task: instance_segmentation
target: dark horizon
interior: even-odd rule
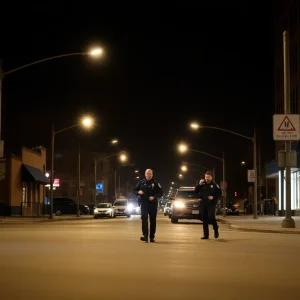
[[[273,159],[275,155],[272,133],[272,116],[274,112],[273,81],[273,24],[272,7],[269,3],[257,5],[244,3],[240,5],[240,10],[233,11],[229,2],[226,8],[222,5],[207,5],[193,9],[174,5],[168,14],[162,14],[161,10],[144,12],[138,16],[129,10],[124,14],[99,12],[96,19],[90,17],[90,23],[80,22],[74,23],[75,13],[69,17],[62,11],[53,16],[51,8],[39,7],[43,14],[43,21],[38,8],[30,14],[27,9],[18,21],[17,31],[12,28],[4,35],[0,56],[3,60],[3,72],[32,61],[59,54],[85,51],[91,47],[99,45],[105,49],[105,56],[98,60],[78,56],[54,60],[8,75],[3,82],[3,131],[6,149],[17,149],[21,144],[30,147],[43,144],[50,152],[50,138],[52,122],[59,129],[74,124],[81,115],[88,113],[97,118],[97,126],[92,132],[79,134],[84,146],[92,151],[104,149],[103,142],[115,137],[121,140],[120,148],[128,150],[132,159],[141,169],[152,168],[155,172],[155,177],[166,185],[179,173],[179,165],[183,161],[216,167],[218,182],[221,178],[221,165],[219,161],[192,153],[183,157],[176,152],[176,144],[185,140],[193,148],[219,156],[226,154],[229,189],[236,190],[246,181],[246,169],[240,167],[240,162],[245,160],[252,169],[252,142],[244,139],[217,131],[205,129],[197,133],[189,131],[188,123],[194,120],[206,125],[228,129],[252,137],[254,126],[257,131],[261,152],[262,164]],[[57,151],[78,144],[78,133],[69,131],[57,137]],[[31,24],[26,23],[23,18],[37,20]]]

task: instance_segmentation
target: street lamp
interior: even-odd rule
[[[183,172],[187,172],[188,170],[187,166],[183,165],[182,167],[181,165],[181,169]]]
[[[4,141],[3,143],[1,139],[2,137],[2,126],[1,128],[2,120],[2,82],[5,76],[14,73],[18,71],[41,63],[60,58],[68,57],[73,56],[85,56],[98,57],[102,56],[104,52],[102,48],[95,48],[90,51],[86,52],[78,52],[59,55],[53,56],[35,61],[24,65],[20,67],[7,71],[4,72],[2,69],[2,62],[0,59],[0,147],[4,147]],[[0,153],[2,153],[2,149],[0,149]]]
[[[117,144],[118,142],[119,141],[115,139],[111,141],[111,144]]]
[[[226,197],[225,180],[225,166],[224,151],[222,158],[215,156],[205,152],[193,149],[189,149],[187,145],[183,144],[180,144],[179,147],[179,149],[184,149],[184,150],[180,152],[184,153],[188,151],[194,152],[209,156],[213,158],[217,159],[221,161],[223,165],[223,216],[226,216]]]
[[[185,161],[181,163],[185,164],[183,165],[188,165],[195,166],[201,168],[206,171],[210,169],[210,168],[197,164],[191,163]],[[213,166],[212,170],[213,174],[213,178],[215,178],[215,166]]]
[[[187,145],[182,143],[183,144],[179,144],[178,146],[178,150],[183,153],[187,151],[188,151],[188,146]]]
[[[195,122],[190,124],[190,127],[195,130],[201,128],[213,129],[216,130],[225,132],[242,137],[243,138],[250,140],[253,142],[253,167],[255,175],[254,188],[254,219],[257,219],[257,189],[258,191],[257,184],[257,148],[256,150],[257,140],[255,128],[254,131],[253,137],[246,136],[229,130],[217,127],[208,126],[204,126]]]
[[[103,55],[103,51],[104,52],[102,48],[96,48],[87,53],[87,55],[95,56],[99,56]]]
[[[119,158],[121,162],[126,162],[128,158],[127,158],[126,154],[121,154]]]
[[[53,191],[54,171],[54,156],[55,140],[55,136],[60,133],[76,127],[82,126],[86,128],[91,128],[93,124],[93,119],[90,117],[85,117],[83,118],[82,118],[81,122],[63,129],[56,131],[55,132],[54,123],[52,126],[51,148],[51,171],[50,192],[50,210],[49,219],[53,219]],[[78,185],[78,189],[77,210],[77,214],[79,214],[79,205],[80,185],[80,151],[79,153],[79,169],[78,174],[79,180]]]

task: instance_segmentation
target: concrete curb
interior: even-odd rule
[[[91,214],[90,217],[78,217],[60,218],[51,219],[45,218],[27,219],[21,220],[23,219],[17,220],[9,220],[9,218],[0,220],[0,224],[14,225],[15,224],[25,224],[44,223],[48,223],[66,221],[88,220],[93,219],[93,216]]]
[[[217,219],[217,221],[223,224],[227,224],[229,229],[240,231],[249,232],[271,233],[284,234],[300,234],[300,230],[298,229],[284,229],[280,230],[280,229],[255,228],[247,227],[243,227],[231,224],[229,221],[222,219]]]

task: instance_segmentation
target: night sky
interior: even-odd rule
[[[114,136],[121,140],[120,148],[129,151],[131,159],[139,169],[153,168],[157,179],[166,186],[169,181],[175,181],[182,160],[209,167],[216,165],[217,182],[221,180],[222,164],[218,161],[202,155],[192,153],[182,156],[177,153],[176,145],[183,140],[189,143],[190,147],[221,157],[225,151],[227,166],[227,177],[230,190],[242,191],[246,181],[246,168],[252,168],[252,141],[209,129],[203,129],[198,133],[189,131],[189,121],[198,121],[205,125],[222,127],[251,137],[256,126],[260,143],[262,164],[273,159],[275,152],[272,137],[272,116],[274,112],[273,81],[273,24],[272,7],[267,0],[263,7],[250,1],[211,1],[206,4],[188,5],[182,0],[168,7],[152,6],[132,6],[108,8],[87,3],[87,8],[63,5],[57,5],[19,6],[16,13],[16,8],[5,6],[8,25],[2,26],[0,56],[3,61],[3,70],[7,71],[33,61],[51,56],[67,53],[87,51],[94,46],[103,46],[106,54],[99,60],[78,56],[48,62],[8,75],[3,82],[3,126],[6,149],[16,149],[23,145],[30,147],[40,145],[50,148],[52,122],[59,129],[74,124],[81,115],[88,113],[97,118],[97,127],[90,133],[66,132],[57,138],[57,149],[63,149],[77,144],[80,137],[83,147],[95,151],[111,151],[102,144]],[[241,160],[247,161],[248,166],[240,167]],[[195,173],[190,178],[194,180],[201,175]]]

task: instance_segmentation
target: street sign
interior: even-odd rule
[[[248,170],[248,182],[255,182],[256,178],[255,177],[255,170]]]
[[[6,162],[3,160],[1,160],[0,163],[0,180],[4,180],[5,178],[5,172]]]
[[[273,139],[276,141],[291,141],[300,140],[300,115],[298,114],[275,114],[277,115],[273,115]]]

